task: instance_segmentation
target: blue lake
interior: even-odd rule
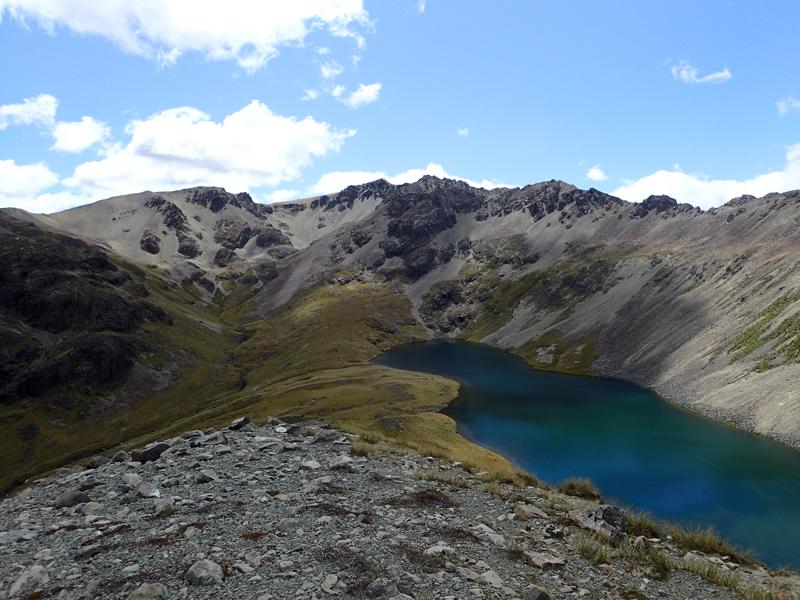
[[[606,498],[647,511],[660,518],[689,525],[712,526],[737,546],[751,550],[757,558],[773,567],[788,565],[800,569],[800,453],[769,440],[733,429],[678,408],[643,388],[614,379],[564,375],[535,370],[518,357],[486,345],[452,341],[434,341],[396,347],[374,361],[382,365],[443,375],[461,382],[460,396],[444,411],[456,420],[461,435],[501,454],[516,465],[553,484],[573,475],[591,478]]]

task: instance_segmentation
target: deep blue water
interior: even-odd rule
[[[789,565],[800,569],[800,453],[763,438],[733,429],[674,407],[653,393],[632,384],[612,379],[564,375],[535,370],[517,356],[485,345],[451,341],[435,341],[395,347],[374,362],[395,368],[436,373],[461,382],[460,396],[444,411],[457,421],[459,432],[470,440],[499,452],[513,463],[553,484],[572,476],[590,477],[599,487],[605,497],[647,511],[657,517],[685,524],[711,525],[737,546],[750,550],[769,566]]]

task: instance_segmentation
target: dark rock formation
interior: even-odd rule
[[[140,248],[147,253],[155,255],[160,252],[161,241],[159,237],[151,232],[146,230],[142,235],[140,242]]]

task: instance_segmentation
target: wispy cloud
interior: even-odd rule
[[[607,180],[608,178],[607,174],[601,169],[599,165],[595,165],[588,170],[586,174],[586,177],[591,180],[597,182],[602,182]]]
[[[349,108],[358,108],[367,104],[370,104],[378,99],[382,88],[382,84],[378,82],[371,84],[361,84],[349,95],[342,100]]]
[[[417,5],[417,9],[418,13],[423,14],[425,13],[426,7],[426,0],[418,0]]]
[[[671,72],[674,79],[685,84],[719,84],[729,81],[732,77],[731,71],[726,67],[721,70],[703,75],[700,71],[687,60],[682,60],[677,63],[673,64],[671,68]]]
[[[776,105],[778,112],[780,116],[785,116],[792,112],[800,112],[800,101],[792,96],[787,96],[777,101]]]
[[[338,62],[334,61],[328,61],[320,66],[320,73],[324,79],[332,79],[337,77],[343,72],[343,68]]]
[[[457,128],[456,131],[456,135],[459,137],[466,137],[468,136],[470,132],[469,128],[465,127],[463,128]]]

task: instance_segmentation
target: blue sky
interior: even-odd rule
[[[80,2],[76,0],[0,0],[0,204],[48,212],[119,193],[207,185],[250,191],[261,202],[313,195],[381,176],[397,182],[412,180],[427,172],[461,178],[483,185],[519,185],[554,178],[640,200],[651,193],[664,193],[707,208],[746,192],[756,195],[800,187],[800,6],[793,1],[757,5],[744,2],[492,2],[436,0],[336,1],[185,3]]]

